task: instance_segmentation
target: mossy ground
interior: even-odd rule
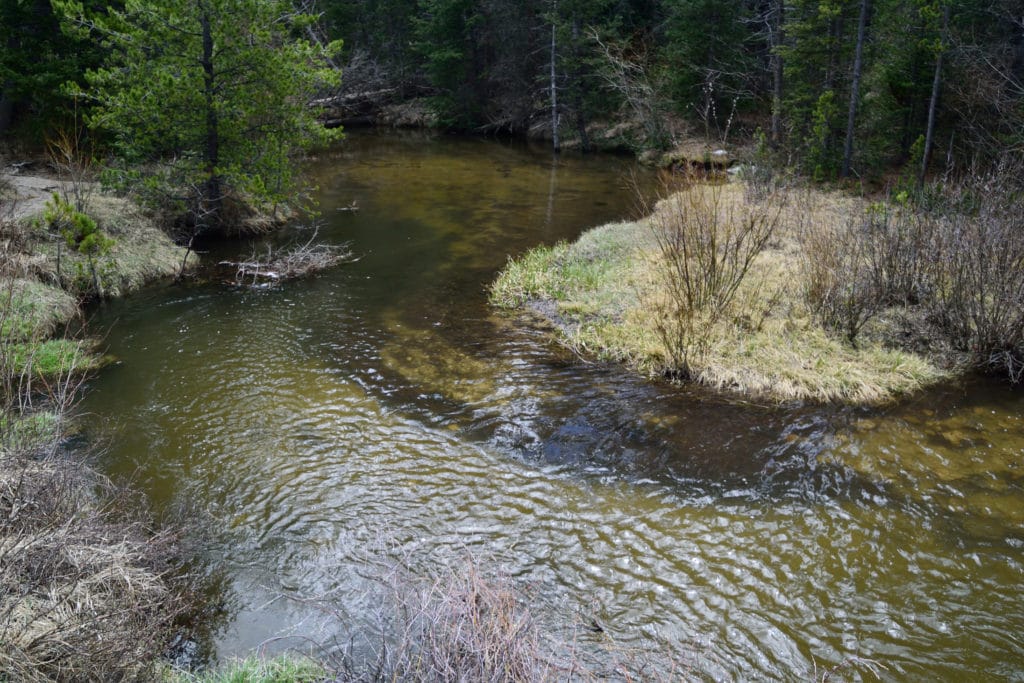
[[[921,355],[885,346],[883,332],[852,344],[821,327],[803,301],[801,249],[797,234],[801,220],[840,221],[859,208],[854,200],[838,195],[803,191],[788,198],[782,210],[780,226],[768,248],[756,258],[738,293],[730,314],[716,323],[709,335],[707,349],[692,372],[694,381],[733,393],[777,400],[804,400],[866,404],[884,402],[940,380],[946,374],[937,364]],[[601,226],[586,233],[574,243],[537,248],[509,263],[491,287],[491,302],[502,308],[533,307],[554,323],[562,341],[586,356],[629,364],[646,375],[657,376],[673,373],[670,355],[657,331],[659,310],[666,297],[651,216],[640,220]],[[731,183],[721,188],[723,202],[747,202],[741,184]]]

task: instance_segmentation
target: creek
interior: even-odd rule
[[[442,136],[354,131],[337,149],[309,163],[321,212],[319,236],[330,243],[349,242],[359,260],[321,275],[260,291],[211,281],[159,288],[97,310],[92,321],[117,360],[91,381],[83,403],[94,437],[109,445],[101,461],[108,474],[130,479],[158,511],[193,508],[212,520],[211,558],[227,569],[223,595],[229,619],[214,641],[220,657],[234,656],[288,634],[322,636],[342,622],[352,629],[380,609],[378,579],[396,566],[425,573],[472,558],[522,585],[557,635],[597,647],[681,652],[692,678],[807,679],[852,658],[874,659],[892,679],[1024,679],[1024,393],[987,380],[966,380],[881,409],[761,404],[640,379],[623,368],[581,361],[549,340],[546,331],[523,316],[490,310],[484,290],[509,257],[631,213],[630,177],[653,182],[627,158],[561,156],[519,144]],[[310,598],[329,600],[338,614],[327,620]],[[593,618],[606,629],[599,635],[584,628]]]

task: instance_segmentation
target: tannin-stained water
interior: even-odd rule
[[[280,596],[329,597],[346,627],[355,628],[379,610],[378,579],[397,565],[426,573],[473,558],[524,586],[551,628],[592,645],[686,651],[687,678],[801,679],[856,657],[886,666],[883,679],[1024,679],[1024,393],[981,380],[929,392],[895,407],[873,410],[762,405],[641,380],[625,369],[583,362],[556,346],[526,318],[489,309],[484,289],[509,256],[630,214],[632,161],[614,157],[578,157],[494,141],[358,131],[310,166],[322,212],[320,238],[349,243],[360,260],[316,277],[260,291],[210,283],[160,288],[98,310],[94,323],[118,360],[91,382],[82,407],[109,448],[103,464],[115,476],[130,476],[159,510],[184,502],[213,520],[211,555],[228,570],[229,623],[216,642],[220,655],[241,654],[282,634],[325,635],[322,614],[314,605]],[[593,617],[606,628],[600,635],[578,627]]]

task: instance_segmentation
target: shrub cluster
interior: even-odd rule
[[[1015,383],[1024,379],[1024,217],[1019,208],[1024,192],[1020,165],[1005,164],[990,172],[975,174],[910,198],[904,193],[887,202],[871,205],[845,225],[810,224],[802,232],[805,296],[808,306],[825,326],[843,333],[852,344],[868,322],[892,306],[914,309],[928,329],[920,331],[954,349],[973,367],[1006,376]]]

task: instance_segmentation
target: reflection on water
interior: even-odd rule
[[[320,188],[323,237],[350,242],[362,260],[316,278],[260,293],[209,285],[164,289],[106,308],[96,317],[119,361],[94,381],[83,408],[98,416],[111,443],[108,470],[135,477],[158,507],[187,499],[218,521],[216,553],[229,569],[237,611],[218,644],[221,654],[242,652],[280,633],[313,631],[319,616],[307,605],[274,599],[279,592],[335,596],[347,623],[357,624],[378,608],[375,579],[396,561],[421,569],[462,562],[471,550],[530,587],[537,601],[571,636],[577,616],[597,617],[619,645],[666,643],[691,651],[695,673],[712,677],[796,678],[856,656],[877,660],[896,678],[1024,677],[1024,523],[1021,458],[1024,442],[1024,397],[997,385],[977,381],[921,397],[903,406],[876,411],[760,406],[696,391],[648,384],[617,368],[583,363],[555,346],[529,322],[489,311],[483,288],[508,258],[537,243],[571,238],[587,226],[621,217],[631,201],[624,185],[632,165],[622,158],[553,158],[543,151],[476,140],[358,133],[312,166]],[[356,200],[359,212],[337,211]]]

